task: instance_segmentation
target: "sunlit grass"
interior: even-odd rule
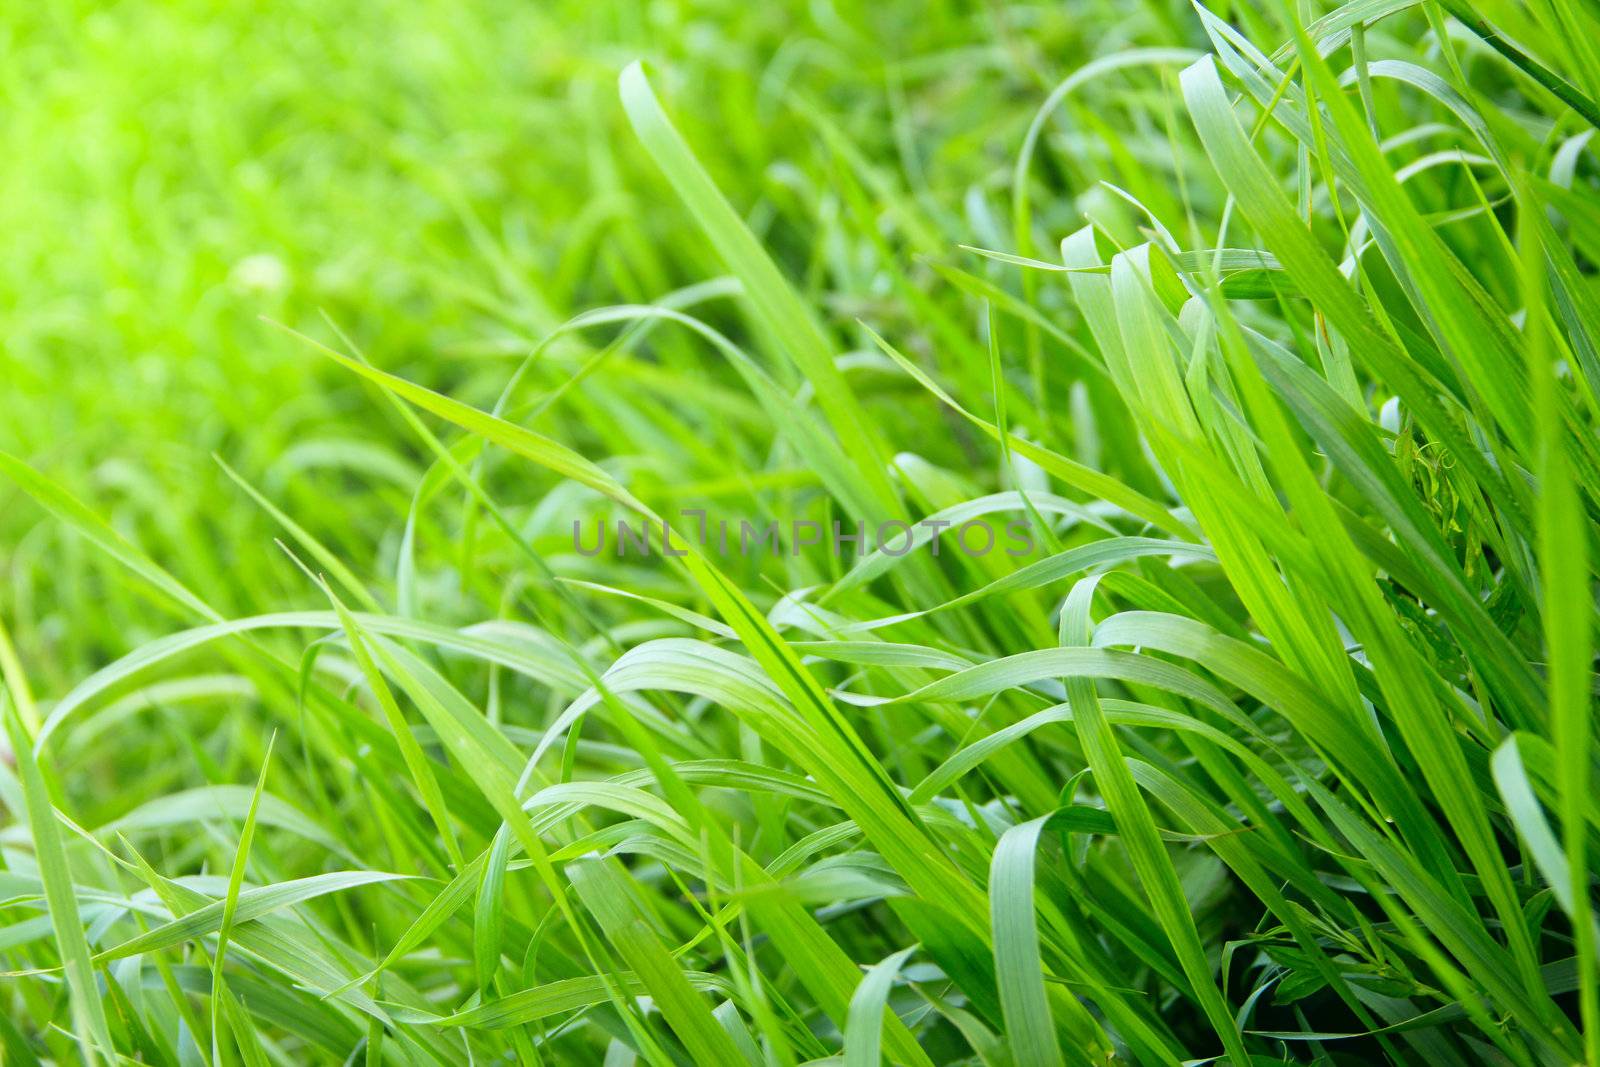
[[[1600,506],[1600,217],[1595,14],[1567,0],[1523,6],[1357,2],[1339,7],[825,5],[768,9],[368,6],[344,21],[316,5],[277,4],[251,18],[182,7],[9,15],[3,207],[15,253],[0,272],[5,421],[0,427],[0,675],[10,757],[0,768],[0,1059],[7,1063],[1035,1063],[1600,1063],[1594,913],[1594,520]],[[829,551],[829,529],[948,523],[912,551]],[[583,551],[601,524],[670,525],[681,555]],[[1028,526],[1026,551],[960,551],[960,525]],[[727,546],[718,524],[779,530],[775,552]]]

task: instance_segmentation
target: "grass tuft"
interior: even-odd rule
[[[0,718],[0,1063],[203,1064],[912,1064],[1600,1064],[1596,651],[1600,438],[1600,16],[1575,0],[923,5],[367,4],[336,17],[304,0],[220,12],[188,1],[6,11],[0,214],[12,253],[0,270]]]

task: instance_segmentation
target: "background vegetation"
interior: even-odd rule
[[[1587,0],[1354,0],[1346,4],[542,4],[59,4],[1,13],[0,232],[0,680],[9,756],[0,771],[0,1061],[191,1064],[722,1063],[1600,1063],[1595,945],[1594,544],[1600,493],[1599,11]],[[659,517],[692,534],[683,507],[738,521],[1030,520],[1041,533],[1033,556],[692,553],[678,560],[574,553],[571,524]]]

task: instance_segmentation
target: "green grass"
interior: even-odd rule
[[[228,10],[200,4],[25,5],[0,15],[0,227],[0,683],[0,1063],[303,1064],[1366,1064],[1600,1064],[1594,634],[1600,505],[1600,14],[1588,0],[1188,4],[421,4],[280,2]],[[910,523],[932,516],[953,526],[905,555],[803,546],[791,523]],[[672,526],[681,556],[578,552],[572,532],[622,520]],[[961,553],[954,526],[1030,522],[1029,552]],[[718,545],[715,523],[783,526],[782,552],[746,555]]]

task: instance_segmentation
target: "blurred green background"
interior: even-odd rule
[[[1117,26],[1114,7],[956,4],[306,3],[11,4],[0,18],[0,222],[8,252],[0,263],[0,443],[79,495],[228,615],[302,596],[300,579],[269,541],[275,529],[209,458],[216,451],[347,557],[364,563],[401,518],[420,452],[384,405],[308,346],[263,322],[263,316],[330,339],[324,313],[386,369],[489,403],[534,342],[573,312],[608,303],[648,301],[722,271],[627,130],[615,92],[618,70],[643,57],[675,117],[725,190],[794,277],[844,322],[868,309],[890,327],[905,310],[884,281],[885,262],[932,277],[912,257],[1004,229],[1009,168],[1031,112],[1046,89],[1091,49],[1075,25]],[[69,533],[7,485],[0,487],[1,614],[45,693],[169,625],[126,597]],[[916,206],[920,221],[864,215],[834,188],[842,157]],[[1123,32],[1163,31],[1147,6]]]

